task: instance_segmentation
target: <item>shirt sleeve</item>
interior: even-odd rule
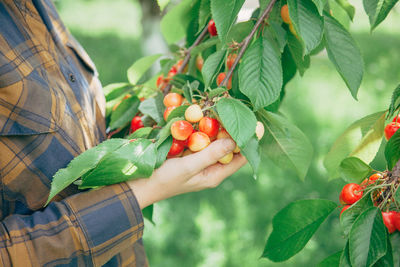
[[[37,211],[30,215],[11,215],[2,220],[0,226],[0,260],[1,266],[57,266],[61,265],[74,266],[100,266],[106,263],[112,257],[141,239],[143,232],[143,218],[140,208],[132,191],[125,182],[74,195],[59,202],[53,202],[41,211]]]

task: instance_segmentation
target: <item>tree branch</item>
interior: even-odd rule
[[[269,16],[276,1],[277,0],[271,0],[268,5],[267,7],[261,16],[257,21],[251,32],[244,40],[243,46],[241,48],[232,66],[229,70],[224,80],[222,81],[221,86],[226,86],[240,60],[243,56],[257,30],[264,21],[264,20],[268,19]]]
[[[197,46],[198,46],[208,33],[208,30],[207,25],[202,31],[195,41],[185,52],[186,54],[184,59],[180,67],[178,68],[177,73],[178,74],[182,73],[185,68],[189,62],[191,57],[191,51]],[[172,87],[172,85],[170,84],[168,84],[165,89],[164,91],[164,95],[168,94],[170,91]]]

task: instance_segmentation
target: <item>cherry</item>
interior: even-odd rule
[[[164,79],[164,76],[161,74],[162,75],[158,76],[156,83],[157,88],[161,89],[159,90],[164,90],[168,84],[168,79]]]
[[[344,186],[339,197],[344,203],[348,204],[352,204],[358,201],[363,196],[363,192],[361,186],[357,184],[353,183],[349,183]]]
[[[228,70],[229,68],[230,70],[233,65],[237,57],[237,54],[229,54],[227,58],[227,62],[226,62]]]
[[[176,156],[182,153],[185,147],[185,141],[181,141],[179,140],[173,139],[172,145],[168,153],[168,156],[171,157]]]
[[[340,213],[340,217],[344,211],[351,207],[351,205],[345,205],[342,209]]]
[[[378,173],[374,173],[376,174],[371,175],[369,178],[364,180],[360,185],[362,188],[365,188],[370,185],[374,184],[377,180],[382,178],[383,177],[382,174]]]
[[[182,65],[183,64],[183,60],[182,59],[178,61],[174,66],[176,69],[176,70],[180,70],[179,69]],[[181,71],[184,73],[188,71],[188,65],[186,65],[184,69]]]
[[[188,149],[184,151],[182,155],[182,157],[183,157],[193,154],[193,152],[189,149]]]
[[[384,132],[386,140],[389,140],[400,127],[400,123],[394,122],[390,122],[392,123],[387,124],[384,130]]]
[[[393,220],[396,213],[395,211],[390,211],[388,212],[382,212],[383,221],[388,230],[390,234],[394,232],[396,229],[395,225],[394,224],[394,220]]]
[[[177,68],[174,66],[172,66],[168,73],[167,77],[170,78],[171,78],[177,74]]]
[[[392,216],[392,220],[397,230],[400,231],[400,212],[395,212]]]
[[[258,139],[259,141],[263,136],[265,131],[264,126],[260,121],[257,121],[256,128],[255,132]]]
[[[203,113],[200,106],[196,104],[193,104],[186,109],[185,114],[185,119],[190,122],[193,123],[195,123],[199,121],[203,118]]]
[[[165,121],[167,121],[168,117],[172,111],[177,107],[174,106],[172,107],[167,107],[165,111],[164,110],[164,114],[163,116]]]
[[[393,118],[392,122],[396,122],[400,123],[400,114],[398,115],[394,118]]]
[[[228,164],[232,161],[234,153],[232,152],[230,152],[230,153],[226,155],[217,161],[220,163],[223,164]]]
[[[204,64],[204,62],[203,58],[199,55],[198,57],[197,55],[196,62],[196,66],[199,71],[202,71],[202,68]]]
[[[202,150],[207,147],[210,143],[211,142],[209,136],[206,134],[202,132],[195,132],[191,134],[189,138],[188,148],[193,152],[197,152]]]
[[[143,119],[139,116],[135,116],[132,120],[131,122],[130,131],[131,133],[134,132],[139,129],[144,127],[142,120]]]
[[[188,139],[191,134],[192,134],[193,130],[193,126],[188,122],[183,120],[181,120],[174,122],[171,126],[171,133],[173,137],[174,138],[178,140],[183,140],[181,141]]]
[[[174,93],[168,93],[164,98],[163,102],[166,107],[177,107],[181,105],[183,100],[182,96],[180,94]]]
[[[288,24],[292,24],[291,21],[289,14],[289,12],[288,5],[286,4],[282,6],[281,11],[281,17],[284,23]]]
[[[211,19],[208,24],[208,31],[211,36],[215,36],[218,35],[215,23],[216,22],[212,19]]]
[[[218,76],[217,77],[217,85],[220,86],[225,78],[226,76],[226,75],[223,71],[221,74],[220,72]],[[228,90],[232,88],[232,78],[231,76],[228,82],[228,85],[227,86]]]
[[[219,129],[219,123],[216,119],[208,117],[205,117],[201,119],[199,123],[199,131],[200,131],[206,134],[211,138],[213,138],[217,136]]]

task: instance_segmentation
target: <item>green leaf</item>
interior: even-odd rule
[[[314,234],[325,219],[334,211],[337,206],[334,202],[322,199],[312,199],[308,200],[301,200],[290,203],[290,204],[276,214],[273,219],[273,230],[267,241],[262,257],[265,257],[275,262],[279,262],[287,260],[297,253],[302,250],[307,243]]]
[[[239,147],[244,147],[248,143],[250,139],[255,133],[256,126],[257,120],[253,112],[244,104],[240,101],[236,99],[230,98],[222,98],[217,102],[216,106],[219,117],[224,127],[231,136],[236,142]]]
[[[346,236],[348,235],[351,229],[351,228],[355,221],[360,215],[363,211],[370,207],[374,207],[370,194],[364,194],[364,196],[358,201],[351,206],[351,207],[344,211],[340,217],[340,221],[341,227],[343,231]]]
[[[394,260],[394,266],[400,266],[400,232],[396,231],[396,232],[390,235],[391,244],[392,248],[392,252]]]
[[[132,85],[128,83],[115,83],[107,85],[103,88],[103,92],[107,101],[109,101],[117,98],[127,93],[132,90]]]
[[[158,148],[171,134],[171,130],[170,132],[171,125],[176,121],[183,120],[185,119],[182,117],[178,117],[171,120],[163,127],[158,136],[158,139],[156,144]]]
[[[317,8],[320,15],[324,14],[323,13],[324,8],[326,4],[329,1],[325,0],[313,0],[314,3]]]
[[[349,249],[349,241],[347,241],[345,247],[343,251],[340,259],[340,263],[339,266],[342,267],[352,267],[350,260]]]
[[[253,174],[254,178],[257,178],[258,169],[261,161],[261,148],[258,141],[257,137],[254,135],[253,136],[245,145],[245,146],[240,148],[241,150],[241,154],[246,157],[246,158],[253,170]]]
[[[109,125],[109,127],[111,130],[123,127],[128,124],[137,113],[139,107],[140,101],[137,96],[133,96],[129,98],[122,101],[111,115],[111,119]]]
[[[354,98],[357,99],[357,94],[363,77],[364,67],[363,60],[360,51],[352,37],[346,29],[337,21],[332,17],[325,13],[324,17],[325,19],[325,34],[324,40],[329,59],[333,64],[345,82],[351,93]]]
[[[266,153],[275,164],[284,169],[294,170],[300,179],[304,179],[311,162],[313,154],[313,148],[310,142],[303,132],[285,118],[279,115],[263,110],[258,113],[260,121],[265,125],[265,132],[263,145]]]
[[[354,17],[355,13],[355,9],[354,6],[349,3],[348,0],[336,0],[336,1],[345,11],[351,20],[352,22]]]
[[[363,0],[364,9],[367,14],[369,17],[369,19],[371,27],[371,31],[377,27],[387,16],[391,10],[398,1],[399,0]]]
[[[119,183],[132,179],[150,177],[153,172],[156,162],[157,154],[155,145],[149,140],[145,139],[138,139],[137,141],[131,142],[108,154],[102,158],[95,169],[85,174],[82,178],[82,183],[80,188],[87,188],[108,185]]]
[[[389,140],[386,145],[384,153],[385,154],[385,158],[387,162],[389,172],[393,168],[400,159],[400,131],[396,131],[392,137]]]
[[[153,208],[154,204],[150,205],[143,209],[142,210],[143,217],[147,219],[154,225],[155,225],[154,221],[153,220],[153,212],[154,206]]]
[[[162,54],[155,54],[157,55],[153,55],[145,57],[144,57],[136,61],[127,71],[127,76],[130,84],[136,84],[155,62],[157,60],[161,57]]]
[[[160,11],[163,11],[165,8],[170,2],[170,0],[157,0],[158,6],[159,4]]]
[[[303,46],[299,40],[294,36],[291,34],[287,35],[288,40],[287,47],[299,72],[302,77],[305,71],[305,70],[309,68],[310,66],[310,56],[308,55],[303,56]]]
[[[349,127],[345,131],[335,142],[328,153],[324,160],[324,165],[328,172],[331,178],[335,178],[339,177],[339,173],[338,168],[343,159],[350,157],[356,157],[368,164],[375,158],[375,156],[379,149],[382,140],[385,120],[385,112],[379,112],[367,116],[355,122]]]
[[[214,89],[209,92],[209,95],[208,95],[211,100],[212,98],[222,94],[224,92],[228,90],[226,87],[219,87],[215,89]]]
[[[170,10],[162,19],[160,25],[162,34],[167,42],[167,44],[172,44],[177,42],[184,38],[187,29],[192,19],[191,9],[197,1],[188,0],[184,0]]]
[[[246,22],[241,22],[233,25],[233,26],[229,32],[226,39],[227,43],[235,42],[239,43],[243,41],[250,33],[254,26],[254,22],[252,21],[244,21]]]
[[[200,29],[204,27],[209,20],[211,12],[211,6],[210,0],[201,0],[201,2],[199,10],[199,27]]]
[[[190,56],[195,56],[202,52],[203,51],[211,47],[219,44],[220,42],[220,41],[217,37],[213,37],[203,42],[197,46],[192,49],[190,53],[192,55]]]
[[[399,84],[393,92],[390,105],[389,107],[389,111],[387,117],[388,118],[392,117],[396,111],[397,110],[400,108],[400,86]]]
[[[146,115],[150,116],[155,122],[159,123],[164,120],[163,115],[165,107],[163,103],[164,96],[162,93],[158,93],[155,97],[149,98],[140,103],[139,110],[141,112]]]
[[[346,182],[351,183],[357,183],[357,184],[361,183],[366,176],[372,171],[372,168],[367,164],[358,158],[356,157],[347,157],[349,158],[345,158],[340,164],[339,167],[339,171],[342,177]]]
[[[193,94],[193,89],[192,85],[188,82],[183,86],[182,91],[183,89],[184,98],[191,104],[192,104]],[[196,82],[191,83],[193,84]],[[196,90],[198,86],[198,85],[197,85]],[[198,84],[198,82],[196,83]]]
[[[398,187],[394,195],[394,198],[397,203],[400,204],[400,187]]]
[[[255,110],[257,110],[267,106],[273,103],[278,99],[282,86],[282,69],[280,55],[279,51],[275,50],[275,49],[268,38],[259,38],[249,47],[245,54],[239,67],[239,85],[240,91],[250,99],[253,105]]]
[[[387,251],[385,255],[376,262],[373,266],[376,267],[393,267],[394,265],[394,259],[393,254],[392,247],[391,243],[390,238],[387,238]],[[397,250],[396,252],[398,252]],[[398,266],[397,264],[396,266]]]
[[[50,193],[47,201],[45,205],[48,205],[51,199],[87,172],[93,169],[99,163],[101,159],[109,153],[116,150],[122,146],[128,144],[129,140],[115,138],[107,140],[100,144],[84,152],[75,158],[69,163],[67,167],[59,170],[57,172],[53,177],[51,185]]]
[[[168,136],[157,148],[157,159],[155,167],[155,169],[159,168],[164,162],[172,145],[173,140],[172,136]]]
[[[339,267],[342,251],[340,251],[328,257],[318,264],[317,267]]]
[[[280,52],[282,53],[287,43],[287,35],[285,29],[279,24],[275,22],[270,22],[270,23],[264,30],[264,36],[268,38],[270,38],[271,41],[276,43],[276,47],[278,47]]]
[[[317,8],[312,1],[306,0],[288,0],[287,2],[289,10],[289,14],[293,25],[295,29],[297,34],[301,37],[305,45],[306,54],[309,54],[312,50],[318,46],[322,39],[323,33],[324,21],[318,12]]]
[[[186,109],[190,106],[187,105],[184,105],[177,107],[174,109],[173,110],[168,117],[167,122],[168,122],[177,117],[184,117]]]
[[[215,22],[219,38],[220,38],[222,42],[225,42],[228,33],[236,19],[237,16],[241,8],[245,1],[246,0],[232,0],[228,1],[224,0],[211,0],[211,10],[212,16]]]
[[[351,263],[353,267],[359,267],[370,266],[377,262],[382,257],[386,254],[387,248],[387,242],[386,240],[387,236],[386,229],[384,225],[380,209],[372,207],[363,212],[354,223],[351,229],[349,237],[349,252]]]
[[[144,127],[137,130],[125,138],[129,140],[131,139],[144,138],[148,138],[149,135],[153,129],[152,127]]]
[[[208,57],[204,63],[202,70],[203,79],[205,84],[205,88],[208,88],[217,75],[223,64],[225,59],[226,51],[227,50],[219,50]]]

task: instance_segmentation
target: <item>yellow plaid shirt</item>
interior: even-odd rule
[[[58,195],[48,207],[43,208],[49,193],[52,177],[58,169],[65,167],[77,155],[101,142],[105,137],[104,98],[94,65],[83,49],[65,28],[50,0],[2,0],[0,4],[0,175],[1,179],[0,218],[0,266],[148,266],[141,238],[143,233],[143,217],[137,202],[132,192],[126,184],[115,185],[88,192],[79,192],[75,186],[71,186]]]

